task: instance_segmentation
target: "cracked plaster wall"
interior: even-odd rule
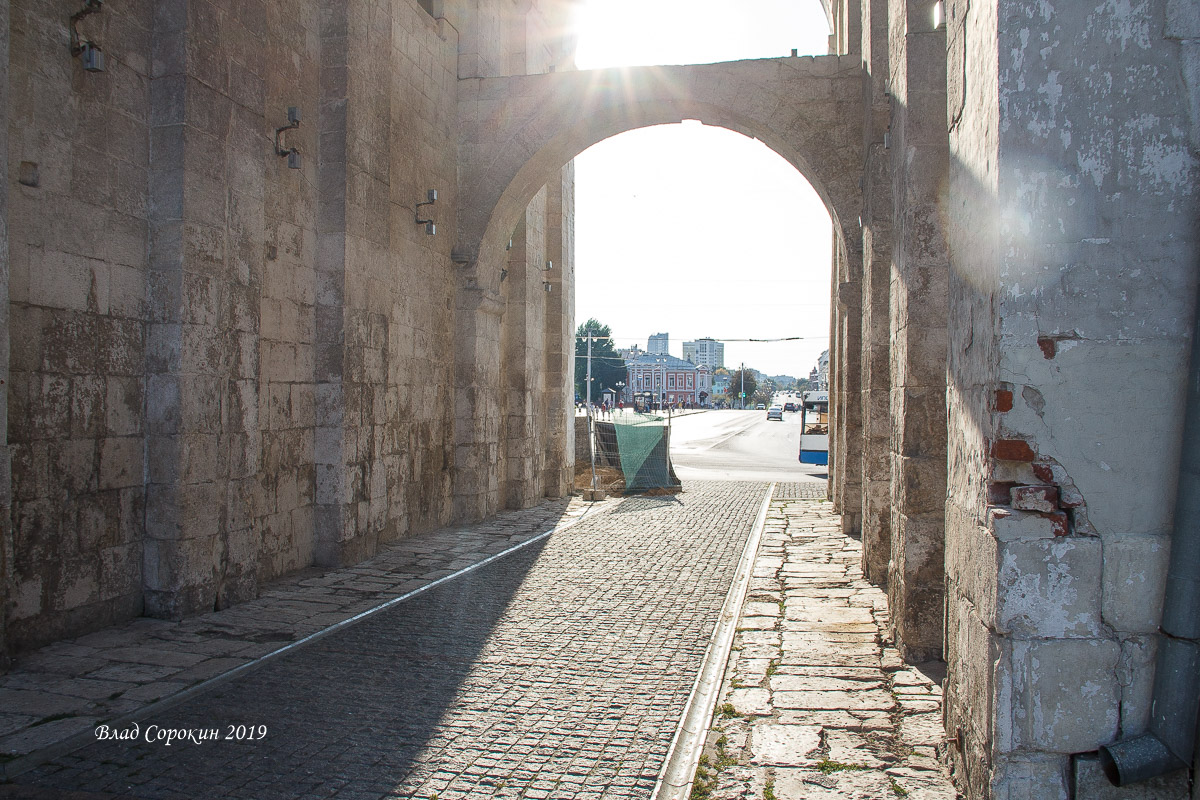
[[[951,146],[951,291],[950,482],[947,507],[948,641],[947,723],[962,744],[952,760],[972,797],[1067,797],[1072,755],[1145,728],[1178,462],[1185,379],[1196,293],[1197,233],[1195,130],[1191,86],[1191,40],[1197,34],[1195,3],[1149,2],[1076,5],[1050,2],[950,3],[947,47]],[[1150,797],[1135,786],[1120,797]]]

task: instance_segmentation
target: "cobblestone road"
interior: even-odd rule
[[[18,777],[23,785],[147,798],[287,798],[336,796],[340,798],[646,798],[655,783],[766,486],[692,483],[687,493],[672,497],[643,497],[612,501],[606,512],[302,648],[138,724],[138,740],[97,742]],[[240,732],[238,726],[261,738],[199,743],[144,741],[165,730]]]

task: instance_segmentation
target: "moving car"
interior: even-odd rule
[[[796,404],[793,402],[786,402],[783,407],[784,412],[796,412]]]
[[[756,410],[765,410],[766,406],[762,403],[758,403],[756,406]]]
[[[767,411],[767,420],[775,419],[781,421],[783,420],[783,409],[779,406],[771,406]]]

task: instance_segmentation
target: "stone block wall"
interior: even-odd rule
[[[0,541],[0,641],[6,654],[144,613],[172,618],[252,598],[262,583],[303,566],[355,563],[408,533],[445,525],[455,513],[455,497],[474,496],[468,470],[484,475],[486,502],[463,515],[476,518],[509,502],[525,505],[566,489],[570,457],[560,456],[549,478],[541,439],[567,442],[566,403],[551,390],[549,333],[571,324],[569,279],[551,301],[530,295],[531,309],[494,305],[483,341],[498,345],[501,322],[531,339],[527,354],[505,369],[531,387],[515,419],[528,438],[519,491],[503,494],[495,478],[499,452],[455,475],[458,408],[479,398],[455,390],[457,330],[471,327],[458,302],[461,268],[451,260],[458,203],[457,92],[464,21],[500,21],[474,42],[490,70],[561,59],[555,3],[419,3],[414,0],[169,0],[111,4],[80,22],[81,33],[104,47],[106,71],[86,74],[66,46],[68,13],[54,3],[14,2],[0,44],[12,41],[4,107],[8,176],[3,217],[4,292],[13,345],[7,432],[13,444],[12,510]],[[540,244],[564,268],[571,260],[570,172],[538,208]],[[288,107],[299,108],[300,127],[283,132],[280,145],[300,151],[299,170],[276,153],[276,129],[288,125]],[[499,441],[499,404],[478,407],[484,433]],[[433,237],[413,220],[429,188],[439,199],[421,211],[438,225]],[[500,373],[499,348],[487,369]]]
[[[322,199],[319,248],[330,259],[319,281],[318,330],[324,350],[318,360],[318,564],[356,563],[408,531],[433,528],[449,520],[454,400],[449,389],[453,372],[453,267],[449,259],[456,201],[455,152],[450,143],[455,116],[457,43],[450,28],[411,2],[381,4],[331,4],[325,36],[332,50],[344,55],[322,86],[323,157],[336,167],[329,181],[341,189]],[[416,220],[416,203],[426,200],[429,188],[439,192],[436,204],[421,207],[421,217],[434,219],[439,235],[429,236]]]
[[[573,485],[573,462],[570,455],[575,452],[574,397],[574,345],[575,337],[574,308],[574,213],[573,200],[574,170],[573,162],[563,167],[558,181],[547,185],[546,255],[556,266],[545,275],[551,287],[546,297],[544,342],[545,412],[547,422],[543,441],[545,494],[549,496],[561,496],[570,492]]]
[[[508,237],[509,245],[501,254],[479,254],[479,242],[459,243],[455,335],[455,493],[453,518],[466,520],[486,517],[501,508],[530,506],[545,496],[559,496],[571,487],[571,385],[573,342],[573,175],[569,165],[555,164],[554,174],[560,178],[536,189]],[[508,75],[541,75],[570,65],[563,36],[566,6],[552,2],[532,3],[526,16],[513,16],[517,4],[501,1],[446,9],[447,19],[462,31],[460,77],[496,77]],[[498,112],[479,135],[468,137],[463,150],[485,151],[484,135],[497,135],[502,115]],[[478,97],[482,83],[463,81],[472,106]],[[470,238],[460,223],[459,238]],[[544,270],[548,260],[556,267]]]
[[[951,2],[947,54],[951,225],[949,448],[946,563],[948,585],[947,722],[962,747],[951,755],[971,797],[1068,797],[1071,756],[1145,730],[1181,438],[1186,371],[1197,286],[1196,120],[1189,108],[1188,41],[1200,33],[1179,3],[1151,2],[1134,7],[1057,7],[1021,2],[981,5]],[[1153,785],[1123,788],[1120,797],[1154,797]]]
[[[151,100],[150,3],[135,3],[127,14],[90,16],[79,24],[83,36],[105,42],[106,73],[85,73],[67,48],[66,17],[56,5],[32,1],[7,4],[10,49],[4,63],[23,67],[8,71],[7,142],[8,311],[12,345],[8,391],[8,436],[13,456],[12,537],[6,551],[7,636],[9,648],[139,613],[142,602],[142,544],[146,496],[144,434],[147,290]]]
[[[890,394],[891,380],[890,286],[893,230],[892,157],[889,151],[891,103],[889,84],[888,0],[872,0],[863,4],[862,55],[866,79],[863,87],[864,190],[862,224],[863,233],[861,414],[863,419],[862,514],[863,571],[868,579],[878,584],[886,584],[891,553],[891,451],[892,429]]]
[[[546,426],[544,358],[546,325],[544,304],[532,302],[547,294],[542,287],[547,278],[546,225],[547,190],[543,188],[528,206],[523,220],[515,232],[507,263],[507,274],[500,285],[510,312],[505,314],[502,325],[502,380],[505,388],[501,429],[504,500],[506,506],[520,508],[534,504],[543,498],[544,452],[541,446]]]
[[[894,210],[889,311],[891,456],[890,504],[892,541],[888,583],[891,618],[900,652],[912,661],[938,660],[942,656],[944,507],[946,482],[946,368],[947,254],[942,213],[948,157],[945,117],[945,37],[926,5],[894,0],[889,9],[889,86],[891,97],[892,206]]]

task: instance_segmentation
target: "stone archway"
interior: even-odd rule
[[[499,428],[502,296],[500,283],[507,272],[506,248],[528,205],[545,186],[557,184],[562,167],[593,144],[628,130],[692,119],[757,138],[785,158],[810,182],[829,210],[836,231],[835,274],[841,282],[861,271],[861,122],[861,63],[852,57],[824,56],[757,60],[701,65],[558,73],[462,80],[459,89],[459,210],[454,260],[460,265],[456,354],[456,484],[455,515],[463,520],[482,517],[498,509],[502,492],[494,432]]]

